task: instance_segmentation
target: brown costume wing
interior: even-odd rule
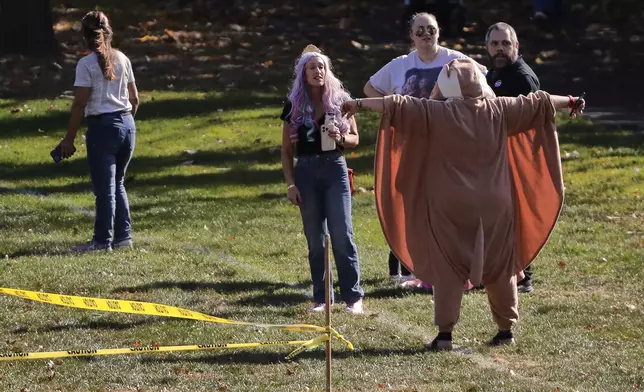
[[[430,227],[426,189],[426,172],[428,168],[426,159],[429,143],[430,120],[427,114],[427,107],[433,102],[406,96],[395,95],[384,98],[385,109],[382,116],[375,153],[375,190],[376,206],[381,226],[386,240],[394,254],[410,271],[414,272],[414,262],[427,261],[429,249],[426,241],[421,241],[422,233],[430,233]],[[397,126],[393,127],[394,122]]]
[[[564,194],[563,178],[555,119],[556,112],[547,93],[538,92],[527,97],[513,98],[519,102],[510,106],[524,118],[515,118],[515,113],[509,113],[508,128],[508,159],[513,182],[515,219],[515,232],[517,263],[517,271],[521,271],[534,260],[549,238],[555,226],[563,206]],[[526,104],[534,107],[535,111],[526,111]],[[534,100],[540,101],[536,106]],[[532,129],[526,131],[527,126]]]

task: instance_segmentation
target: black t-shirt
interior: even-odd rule
[[[329,151],[322,151],[321,144],[321,135],[320,128],[324,123],[325,119],[325,115],[323,115],[309,127],[303,124],[299,126],[297,131],[298,135],[298,141],[296,145],[296,156],[328,153],[336,151],[342,151],[342,147],[336,143],[336,149]],[[290,124],[291,117],[289,113],[291,112],[292,105],[291,101],[287,101],[283,109],[280,119]]]
[[[531,92],[535,92],[540,89],[539,79],[534,72],[525,62],[520,56],[515,63],[499,69],[491,69],[488,73],[486,77],[487,82],[497,96],[517,97],[520,95],[526,95]]]

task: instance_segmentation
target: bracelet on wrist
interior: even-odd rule
[[[568,95],[569,101],[568,107],[571,108],[573,107],[575,103],[575,99],[571,96],[573,95]]]
[[[287,190],[291,190],[290,189],[295,187],[296,185],[294,184],[289,185],[287,186]]]
[[[356,101],[357,107],[358,109],[362,109],[362,100],[361,98],[357,98]]]

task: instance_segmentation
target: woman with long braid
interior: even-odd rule
[[[87,155],[95,201],[96,212],[93,238],[90,243],[73,248],[74,251],[84,252],[125,247],[132,247],[131,221],[129,204],[124,184],[124,179],[127,167],[133,154],[136,129],[134,119],[139,103],[138,94],[130,60],[121,52],[112,48],[111,44],[113,33],[108,18],[101,12],[93,11],[86,14],[82,20],[82,34],[91,53],[80,59],[76,67],[75,93],[68,130],[61,143],[61,156],[65,158],[71,156],[75,150],[74,143],[83,116],[87,117],[88,127],[86,134]]]

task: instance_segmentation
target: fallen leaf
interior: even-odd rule
[[[150,35],[146,35],[137,39],[140,42],[157,41],[161,39],[161,37],[157,36]]]
[[[244,27],[241,26],[237,24],[230,24],[229,27],[232,30],[236,32],[240,32],[244,30]]]
[[[558,52],[555,50],[551,50],[549,51],[543,51],[539,53],[539,57],[545,58],[549,58],[555,56]]]
[[[172,369],[175,374],[188,374],[189,372],[187,368],[183,367],[176,367]]]
[[[559,267],[563,269],[566,265],[566,263],[562,261],[563,262],[559,262]]]

